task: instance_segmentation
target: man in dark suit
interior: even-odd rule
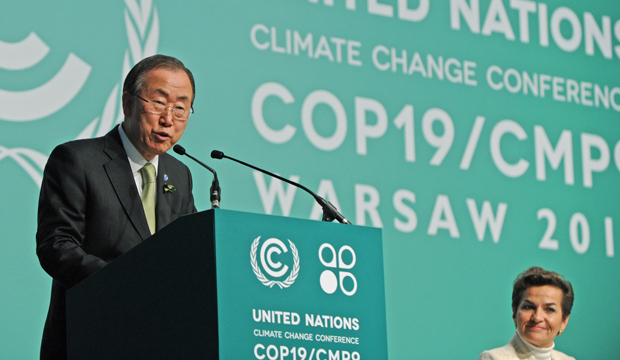
[[[45,168],[39,202],[37,239],[37,253],[42,267],[53,279],[50,306],[44,329],[41,351],[41,359],[66,359],[66,345],[65,292],[178,217],[196,211],[192,194],[192,179],[188,168],[166,152],[181,138],[193,109],[195,87],[192,73],[177,59],[160,54],[141,60],[130,72],[124,83],[122,101],[124,122],[100,138],[67,142],[54,149]]]

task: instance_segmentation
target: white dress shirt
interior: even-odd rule
[[[122,142],[124,148],[128,158],[129,163],[131,167],[132,172],[140,197],[142,196],[143,181],[142,177],[140,173],[140,169],[149,162],[141,155],[135,147],[128,138],[125,132],[124,132],[122,124],[119,127],[119,132]],[[157,154],[150,162],[154,165],[156,172],[156,176],[157,178],[158,166],[158,161],[159,157]],[[155,197],[157,197],[157,190],[155,193]]]

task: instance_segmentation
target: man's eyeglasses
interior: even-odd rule
[[[189,118],[194,112],[193,108],[190,107],[189,109],[182,106],[165,105],[161,102],[153,100],[150,101],[145,99],[138,95],[135,94],[133,95],[149,104],[145,106],[145,110],[151,113],[159,115],[166,114],[168,113],[168,108],[172,109],[172,115],[175,120],[179,120],[184,121],[188,120]]]

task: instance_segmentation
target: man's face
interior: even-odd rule
[[[128,93],[123,93],[123,109],[125,117],[123,128],[131,142],[145,159],[149,161],[155,157],[168,151],[181,137],[187,124],[187,120],[179,120],[173,117],[171,108],[176,107],[182,107],[190,110],[193,93],[191,83],[186,73],[182,70],[176,71],[164,68],[147,71],[143,81],[143,87],[137,95],[150,102],[145,101]],[[169,107],[161,114],[155,114],[148,111],[152,109],[152,104],[157,102]]]

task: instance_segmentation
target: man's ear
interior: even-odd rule
[[[123,92],[122,97],[122,105],[123,111],[125,118],[129,118],[130,117],[133,104],[133,97],[130,93],[126,92]]]

